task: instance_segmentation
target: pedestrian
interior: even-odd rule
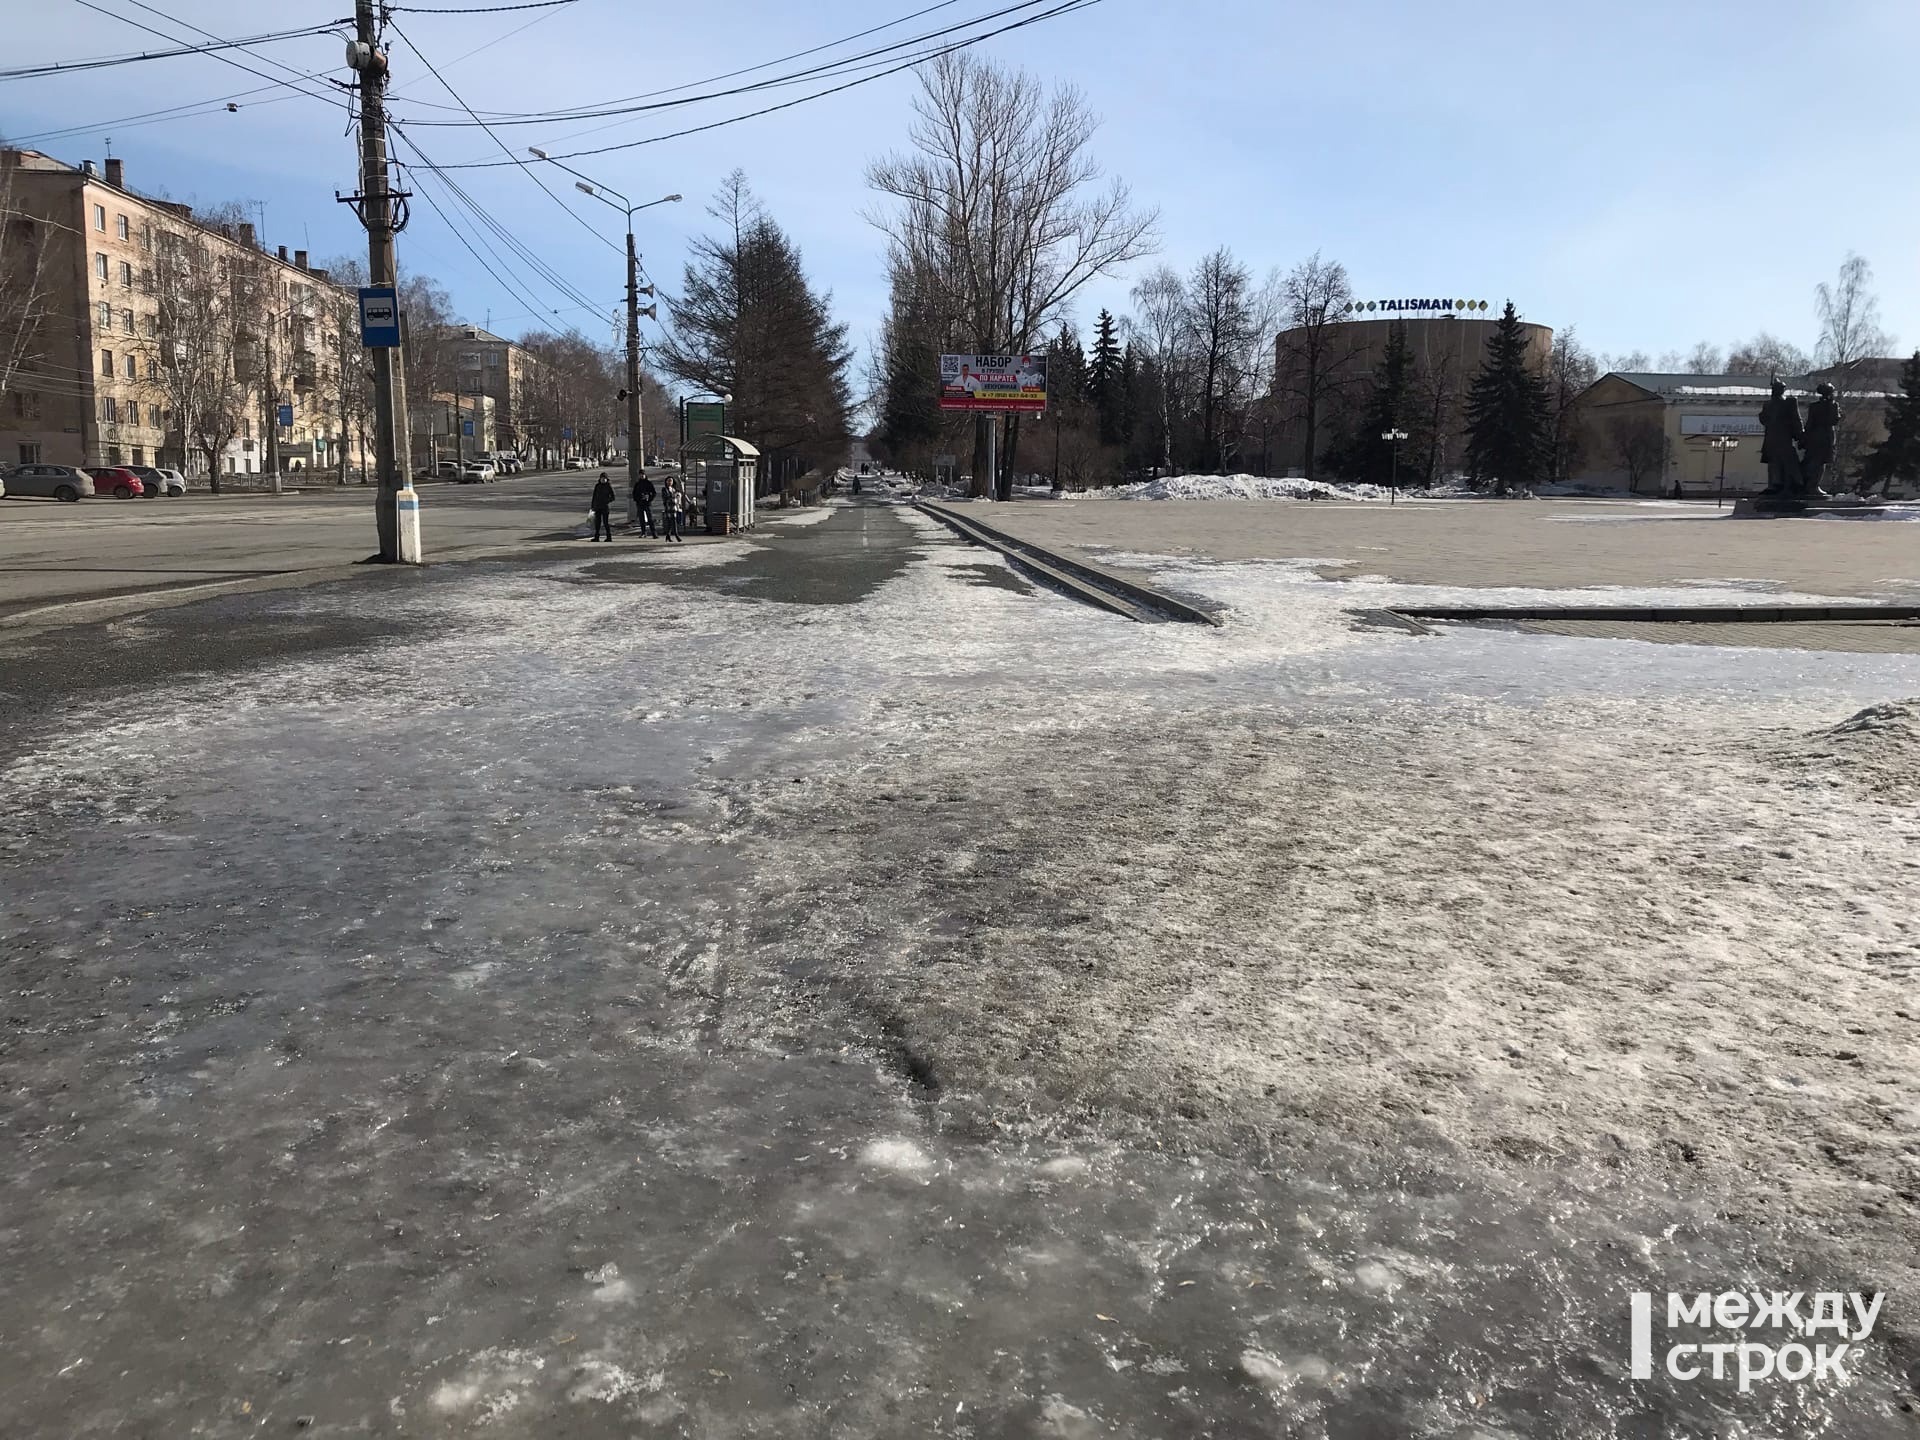
[[[685,543],[679,529],[685,501],[681,483],[678,477],[671,477],[666,481],[662,499],[662,510],[664,530],[664,537],[667,541]]]
[[[634,527],[644,535],[658,538],[652,516],[652,506],[656,496],[655,486],[643,471],[632,486],[632,498],[635,514]]]
[[[593,527],[592,540],[599,541],[603,536],[609,542],[613,539],[610,521],[610,509],[615,497],[615,491],[607,475],[602,471],[592,493],[591,504]]]

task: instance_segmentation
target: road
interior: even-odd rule
[[[1913,1178],[1919,726],[1883,702],[1920,692],[1920,660],[1466,631],[1426,637],[1356,628],[1347,606],[1403,600],[1407,586],[1321,580],[1298,566],[1144,557],[1156,574],[1225,608],[1224,626],[1136,625],[1046,592],[912,511],[862,500],[771,518],[751,535],[682,546],[596,544],[209,599],[36,635],[0,628],[0,956],[7,957],[0,1043],[0,1435],[630,1437],[1509,1437],[1723,1435],[1910,1437],[1919,1376]],[[1887,1290],[1887,1312],[1842,1386],[1627,1379],[1630,1293]]]
[[[364,560],[375,547],[371,489],[322,487],[294,494],[215,496],[203,493],[161,501],[93,500],[70,506],[39,500],[0,500],[0,617],[63,602],[331,569]],[[488,548],[570,536],[584,525],[588,497],[597,470],[516,476],[485,485],[421,485],[424,545],[430,561]],[[607,471],[624,491],[622,466]]]

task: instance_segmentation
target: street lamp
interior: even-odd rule
[[[639,299],[638,260],[633,231],[633,214],[659,204],[678,202],[683,198],[677,193],[635,206],[622,193],[596,182],[536,147],[529,147],[530,154],[575,176],[575,189],[620,211],[626,216],[627,296],[627,383],[624,396],[627,405],[628,435],[628,478],[630,491],[637,486],[644,471],[644,434],[640,388]],[[649,318],[657,318],[657,306],[651,304],[644,310]],[[655,290],[649,285],[644,292],[651,298]]]
[[[1397,501],[1397,456],[1399,443],[1409,438],[1409,433],[1394,426],[1381,433],[1381,439],[1391,444],[1390,493],[1390,507]]]
[[[1720,457],[1718,492],[1715,506],[1719,508],[1724,505],[1725,489],[1725,471],[1728,451],[1738,448],[1739,442],[1735,437],[1728,435],[1718,435],[1710,441],[1710,448],[1719,451]]]

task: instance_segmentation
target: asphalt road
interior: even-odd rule
[[[160,501],[97,500],[73,505],[35,499],[0,502],[0,617],[64,602],[333,568],[363,560],[376,548],[371,487],[324,487],[276,497],[269,494],[214,496],[203,493]],[[429,560],[500,546],[570,536],[585,524],[588,495],[598,470],[517,476],[484,485],[425,484],[421,490],[425,550]],[[618,465],[607,473],[623,478]]]

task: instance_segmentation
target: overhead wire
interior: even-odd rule
[[[771,106],[676,131],[628,142],[564,152],[550,158],[564,160],[630,149],[705,132],[800,106],[912,68],[929,60],[969,48],[995,36],[1099,5],[1104,0],[1062,0],[1052,9],[910,58],[877,72]],[[506,161],[474,161],[444,165],[442,170],[458,170],[500,168]]]
[[[621,247],[613,244],[596,228],[565,203],[558,194],[545,184],[535,172],[503,142],[493,130],[475,116],[476,120],[506,156],[522,170],[560,208],[573,220],[602,243],[620,253]],[[472,110],[431,61],[398,25],[390,21],[390,27],[408,47],[447,92],[450,97],[461,105],[471,117]]]
[[[297,93],[321,100],[351,114],[352,105],[336,96],[289,83],[245,64],[222,52],[209,50],[210,57]],[[107,9],[93,0],[73,0],[76,4],[178,44],[181,37],[166,33],[131,17]],[[140,0],[126,0],[139,8],[159,16],[177,26],[216,40],[221,38],[188,22],[182,21]],[[242,51],[265,64],[271,65],[303,81],[309,77],[268,57],[259,55],[243,46]],[[344,82],[330,80],[328,83],[346,89]]]
[[[569,107],[550,111],[502,115],[490,123],[501,125],[549,124],[670,109],[835,75],[860,68],[867,62],[884,63],[887,55],[1045,4],[1050,0],[1019,0],[1015,4],[950,25],[792,73],[726,89],[648,103],[627,103],[648,98],[642,95],[588,106]],[[463,122],[452,120],[416,123],[458,127]],[[673,94],[684,86],[656,94]]]
[[[238,40],[220,40],[198,45],[184,45],[168,51],[152,51],[59,62],[0,70],[0,81],[77,73],[148,61],[211,53],[221,49],[243,49],[248,46],[330,33],[340,22],[330,22],[324,25],[267,33]]]

